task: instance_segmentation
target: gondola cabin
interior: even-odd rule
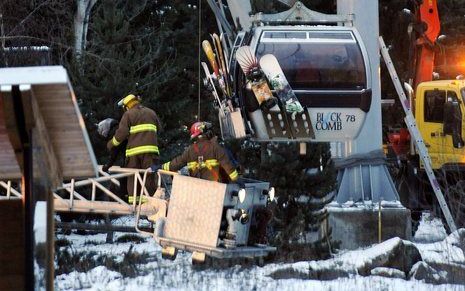
[[[334,141],[345,141],[355,139],[359,133],[371,104],[371,73],[366,49],[358,32],[354,27],[332,26],[259,26],[246,33],[239,33],[236,39],[230,60],[230,66],[235,82],[236,100],[240,107],[246,131],[250,132],[252,139],[259,141],[313,141],[317,142]],[[270,112],[259,107],[252,92],[247,86],[245,77],[235,60],[234,55],[238,48],[249,44],[258,61],[265,54],[273,54],[277,59],[290,85],[304,109],[302,113],[292,115],[285,112]]]

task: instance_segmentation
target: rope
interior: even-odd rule
[[[201,15],[202,4],[202,0],[198,0],[198,27],[198,108],[197,121],[200,121],[200,115],[201,95],[201,68],[200,70],[201,62],[201,19],[202,13]]]

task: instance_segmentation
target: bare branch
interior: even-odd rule
[[[15,26],[7,35],[8,36],[12,34],[17,28],[21,26],[37,11],[43,6],[50,3],[48,2],[50,1],[44,1],[39,5],[31,12],[22,20],[21,19],[20,23]]]

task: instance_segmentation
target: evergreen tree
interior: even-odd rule
[[[171,152],[183,147],[182,143],[186,141],[186,136],[181,134],[183,125],[195,119],[197,92],[197,64],[195,51],[197,14],[196,8],[181,1],[166,3],[147,1],[121,1],[102,0],[94,9],[83,71],[78,70],[77,66],[73,67],[75,86],[81,101],[81,108],[84,113],[98,158],[105,157],[105,141],[96,134],[94,124],[107,117],[119,119],[122,113],[121,109],[116,107],[117,100],[130,93],[138,93],[142,96],[143,104],[155,110],[161,118],[164,130],[161,134],[160,142],[163,156],[172,156]]]
[[[305,242],[305,234],[310,230],[314,231],[318,229],[326,214],[324,210],[325,205],[330,202],[332,193],[335,189],[336,177],[335,170],[330,158],[329,143],[308,143],[305,155],[299,155],[299,143],[275,143],[261,144],[249,141],[239,142],[229,142],[229,146],[236,155],[245,177],[267,181],[276,189],[277,202],[274,206],[274,218],[271,224],[273,231],[271,238],[273,244],[279,247],[279,253],[284,256],[291,255],[295,258],[316,257],[328,255],[328,247],[321,249],[314,246],[305,251],[308,246]],[[327,202],[319,204],[313,203],[314,199],[329,198]],[[294,242],[299,242],[303,248],[296,246]],[[328,241],[322,241],[323,245]]]

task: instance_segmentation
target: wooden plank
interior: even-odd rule
[[[50,84],[44,84],[40,86],[38,86],[37,91],[37,92],[42,93],[47,93],[52,95],[54,94],[49,92],[65,93],[69,93],[68,83],[67,85],[66,83],[60,84],[52,83]]]
[[[85,145],[84,141],[80,138],[79,137],[80,132],[74,129],[67,130],[63,130],[59,129],[61,130],[52,130],[51,134],[53,134],[53,136],[50,136],[51,140],[56,140],[60,142],[64,139],[75,138],[75,139],[79,139],[81,144]],[[85,146],[82,150],[86,150]]]
[[[134,214],[134,209],[130,204],[125,205],[117,202],[111,201],[85,201],[75,200],[73,203],[72,212],[91,213],[89,212],[98,213],[102,213],[125,214]],[[71,211],[70,207],[67,199],[66,201],[55,199],[54,204],[55,211],[60,212],[67,212]],[[141,213],[142,215],[153,214],[153,208],[147,204],[142,206]]]
[[[13,154],[12,157],[16,158],[16,163],[21,170],[23,164],[22,151],[22,142],[20,138],[20,131],[16,121],[13,99],[11,86],[2,86],[0,90],[0,100],[2,111],[2,118],[5,132],[7,137],[5,140],[9,140]],[[5,153],[11,156],[11,151],[9,153]],[[5,150],[8,151],[8,149]]]
[[[44,118],[44,122],[49,132],[49,138],[54,148],[60,165],[63,178],[68,179],[82,177],[96,176],[96,162],[90,142],[86,142],[88,138],[83,119],[80,115],[75,98],[74,94],[69,86],[65,84],[47,84],[49,85],[33,86],[33,91],[37,99],[40,110]]]
[[[22,93],[25,103],[29,102],[32,112],[33,118],[35,122],[35,126],[33,129],[33,142],[34,154],[33,158],[35,167],[39,165],[40,169],[35,169],[35,177],[42,176],[48,181],[44,182],[52,188],[60,186],[62,179],[61,168],[56,156],[55,151],[51,143],[49,142],[50,138],[41,112],[38,106],[36,98],[31,91],[31,87],[22,87]]]
[[[51,119],[66,117],[67,117],[69,121],[70,119],[75,120],[79,120],[72,114],[75,114],[75,111],[71,108],[65,106],[59,107],[52,107],[48,106],[48,107],[41,110],[44,114],[44,117],[47,113],[47,119],[53,120]],[[71,124],[66,124],[69,126],[78,126],[78,124],[75,125]]]
[[[0,176],[4,179],[20,179],[21,175],[20,169],[15,157],[14,151],[9,141],[9,137],[7,133],[4,118],[2,102],[1,101],[2,97],[0,95]]]
[[[74,136],[70,137],[68,137],[61,141],[60,140],[60,144],[68,146],[66,147],[68,148],[77,148],[82,149],[83,145],[85,146],[82,140],[82,139],[77,138]],[[87,154],[87,151],[81,151],[85,154]],[[52,138],[51,141],[53,142]]]

